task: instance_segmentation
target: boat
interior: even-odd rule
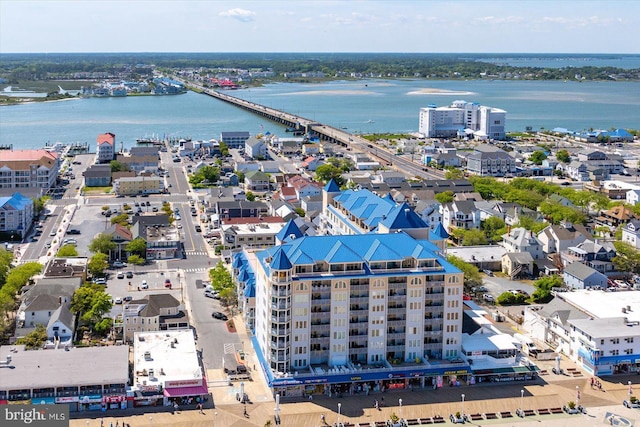
[[[369,120],[365,123],[369,123],[370,124],[375,123],[373,120]]]

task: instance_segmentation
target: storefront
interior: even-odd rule
[[[102,406],[103,410],[110,409],[127,409],[127,402],[126,395],[109,395],[102,397]]]
[[[63,396],[59,397],[55,397],[55,403],[58,404],[68,404],[70,413],[71,412],[77,412],[78,410],[79,398],[78,396]]]
[[[165,381],[163,392],[165,406],[176,403],[179,405],[194,405],[208,400],[208,396],[209,394],[206,379],[199,379],[176,381]]]
[[[471,384],[486,382],[501,382],[524,381],[535,379],[537,376],[538,368],[534,365],[529,366],[525,366],[505,367],[489,369],[474,370],[469,382]]]
[[[103,405],[102,399],[102,395],[98,394],[94,394],[90,395],[84,395],[79,397],[79,411],[101,411],[107,409]]]
[[[129,407],[152,406],[156,406],[158,403],[163,401],[162,387],[158,385],[144,385],[137,387],[132,387],[126,391],[126,400]]]

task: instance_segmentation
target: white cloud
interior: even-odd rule
[[[482,17],[476,18],[476,20],[483,23],[492,24],[516,24],[524,22],[524,18],[519,16],[500,16],[498,17],[494,16],[486,16]]]
[[[254,20],[255,13],[251,11],[239,8],[235,8],[227,11],[220,12],[219,15],[220,16],[233,18],[242,22],[250,22]]]

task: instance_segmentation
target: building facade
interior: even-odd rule
[[[115,134],[110,133],[99,134],[96,140],[97,148],[96,163],[108,163],[115,159],[115,147],[116,143],[115,138]]]
[[[459,100],[453,102],[450,106],[438,107],[434,104],[420,109],[419,132],[429,138],[446,138],[458,136],[460,131],[469,130],[473,132],[475,136],[481,139],[489,138],[501,140],[505,139],[505,133],[506,111],[492,107],[484,106],[474,103]]]
[[[3,151],[0,160],[0,189],[6,189],[35,188],[48,189],[54,186],[59,172],[59,158],[56,152],[44,150],[13,150],[9,151]]]
[[[418,369],[423,386],[430,360],[458,359],[461,343],[463,274],[444,259],[438,247],[426,240],[417,240],[402,231],[394,234],[371,234],[347,236],[321,236],[296,238],[267,250],[256,253],[255,278],[255,318],[254,345],[271,383],[279,376],[316,375],[321,372],[354,374],[364,366],[382,368],[381,380],[392,378],[394,370]],[[377,386],[384,388],[392,385],[381,382]],[[404,379],[393,384],[407,385]],[[339,378],[327,381],[340,382]]]
[[[151,177],[140,176],[136,177],[123,177],[114,181],[114,192],[118,195],[156,194],[164,192],[164,179],[157,177]]]
[[[8,234],[15,234],[15,237],[23,238],[31,226],[34,216],[34,204],[33,200],[17,192],[9,197],[0,197],[0,232],[5,232]]]

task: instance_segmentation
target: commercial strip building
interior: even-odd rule
[[[175,403],[182,404],[202,401],[208,394],[207,382],[203,365],[197,351],[192,330],[181,331],[135,332],[133,346],[134,350],[133,385],[127,393],[127,399],[132,401],[134,406],[145,406],[161,404],[165,406]]]
[[[71,412],[127,408],[126,389],[129,382],[129,346],[119,346],[75,348],[52,350],[25,350],[24,345],[0,346],[0,404],[68,404]]]
[[[594,375],[609,375],[635,373],[640,373],[640,306],[640,291],[626,291],[610,292],[598,290],[581,290],[569,292],[556,293],[555,299],[547,306],[531,306],[526,309],[523,326],[533,338],[568,356],[581,368]]]
[[[127,195],[150,194],[159,194],[165,191],[163,178],[152,176],[137,176],[135,177],[122,177],[114,180],[114,192],[118,195]]]

